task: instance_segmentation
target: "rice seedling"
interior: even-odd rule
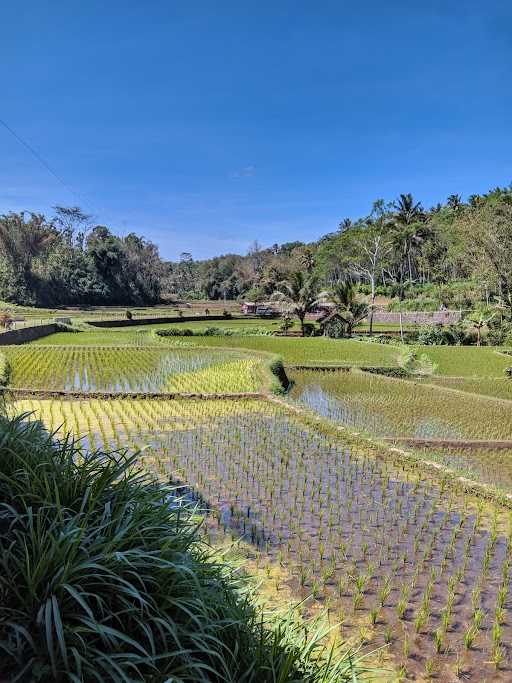
[[[512,412],[509,405],[500,401],[472,396],[454,395],[437,388],[353,370],[341,375],[333,373],[316,373],[312,371],[292,372],[292,379],[296,382],[291,396],[300,403],[330,419],[377,436],[452,439],[475,439],[490,440],[509,439],[512,434]],[[474,459],[480,456],[472,454]]]
[[[159,480],[177,482],[206,509],[210,509],[209,534],[243,537],[264,556],[290,573],[290,583],[299,595],[312,597],[335,614],[347,614],[342,633],[360,640],[360,626],[372,648],[387,644],[394,653],[407,658],[407,669],[419,673],[416,655],[420,649],[424,659],[439,657],[453,667],[458,643],[467,641],[467,654],[484,669],[493,663],[473,646],[476,639],[492,643],[479,610],[486,614],[497,608],[504,611],[502,644],[510,636],[508,594],[502,582],[510,576],[505,562],[510,524],[509,515],[494,514],[468,496],[461,498],[447,487],[435,487],[419,473],[402,471],[388,461],[366,456],[364,451],[347,450],[343,440],[322,429],[313,428],[275,404],[259,400],[227,401],[124,399],[45,400],[32,398],[16,401],[15,410],[33,410],[51,429],[68,428],[78,435],[85,435],[84,444],[110,448],[120,445],[134,451],[141,450],[140,463]],[[489,556],[484,597],[481,586],[483,562]]]
[[[257,391],[261,382],[260,374],[261,360],[233,352],[223,351],[169,350],[145,347],[135,349],[124,347],[90,347],[70,346],[63,348],[51,348],[39,346],[6,347],[6,354],[11,366],[10,385],[17,387],[44,390],[64,390],[90,392],[102,391],[135,393],[154,392],[196,392],[211,393]]]
[[[13,410],[32,410],[51,430],[69,430],[83,438],[84,449],[127,449],[138,454],[138,462],[157,480],[180,486],[181,493],[209,513],[205,533],[209,540],[244,538],[254,550],[254,565],[279,594],[286,588],[328,610],[331,616],[342,615],[342,634],[368,649],[386,645],[403,668],[402,676],[433,676],[438,669],[463,672],[459,649],[464,646],[464,664],[488,679],[507,661],[512,634],[509,597],[512,519],[495,506],[452,491],[449,479],[436,484],[398,462],[376,458],[355,444],[349,450],[342,437],[273,403],[256,400],[223,400],[195,401],[134,398],[103,400],[84,395],[75,399],[23,399],[13,404]],[[155,337],[156,327],[142,330],[99,330],[47,338],[56,348],[35,345],[6,349],[14,369],[11,383],[34,388],[69,388],[82,391],[231,393],[260,389],[262,359],[240,350],[279,353],[288,365],[396,365],[397,348],[354,340],[294,339],[239,335],[182,339]],[[439,375],[415,383],[354,371],[346,373],[290,371],[297,383],[290,401],[298,401],[334,421],[374,435],[489,439],[510,438],[512,419],[507,402],[484,397],[504,394],[503,368],[511,362],[490,348],[427,348]],[[438,449],[427,457],[503,489],[512,488],[512,472],[506,451],[457,452]],[[466,393],[450,392],[449,388],[462,388]]]
[[[136,469],[136,456],[101,451],[84,453],[69,438],[55,443],[39,424],[0,418],[2,523],[0,589],[2,601],[0,677],[4,680],[102,680],[123,683],[127,681],[170,680],[209,682],[272,681],[350,682],[368,670],[357,653],[328,643],[329,627],[298,619],[294,613],[273,622],[254,608],[249,587],[199,539],[192,508],[171,487],[162,487]]]

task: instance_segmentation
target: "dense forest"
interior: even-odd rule
[[[34,213],[11,213],[0,217],[0,299],[19,304],[46,306],[107,304],[155,304],[161,300],[161,287],[165,269],[155,245],[132,233],[124,237],[115,236],[106,226],[91,226],[91,217],[85,214],[77,207],[55,207],[55,215],[50,218]]]
[[[192,299],[235,299],[266,300],[294,273],[301,270],[327,289],[340,281],[353,283],[373,300],[379,294],[385,294],[416,308],[471,307],[477,302],[502,301],[505,306],[512,307],[512,188],[496,188],[483,195],[472,195],[464,202],[460,195],[451,194],[446,202],[427,209],[409,194],[402,194],[393,202],[375,201],[368,214],[357,220],[343,219],[335,231],[312,243],[292,242],[263,248],[255,242],[245,256],[229,254],[197,262],[190,253],[184,253],[178,262],[162,262],[156,245],[133,233],[121,238],[104,226],[92,225],[91,218],[76,207],[56,207],[52,217],[31,213],[11,213],[0,217],[0,299],[8,302],[46,306],[111,304],[130,305],[152,305],[165,298]]]

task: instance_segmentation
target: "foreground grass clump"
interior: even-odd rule
[[[228,566],[214,561],[207,547],[197,537],[197,527],[189,510],[166,489],[134,468],[134,457],[104,452],[84,453],[69,439],[54,441],[38,422],[27,422],[23,417],[1,418],[0,423],[0,569],[2,616],[0,620],[0,679],[12,681],[284,681],[339,681],[358,680],[349,655],[330,665],[320,656],[324,647],[319,640],[306,642],[303,629],[290,620],[268,629]]]

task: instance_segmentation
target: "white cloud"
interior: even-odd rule
[[[227,176],[231,179],[238,179],[242,178],[251,177],[255,175],[256,169],[254,165],[248,165],[244,167],[235,171],[230,172]]]

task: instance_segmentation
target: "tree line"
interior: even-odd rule
[[[91,217],[76,207],[55,207],[55,215],[49,218],[41,214],[23,212],[0,215],[0,300],[18,304],[44,306],[113,304],[128,305],[154,304],[160,301],[166,268],[160,257],[157,246],[132,232],[124,237],[115,236],[108,227],[99,225],[91,226]]]
[[[496,188],[483,195],[472,195],[465,201],[457,194],[450,195],[445,202],[427,209],[410,194],[402,194],[393,201],[376,200],[367,215],[355,220],[343,219],[336,230],[309,244],[297,241],[262,248],[256,241],[246,255],[228,254],[200,261],[185,252],[177,262],[163,262],[155,244],[133,233],[121,238],[105,226],[93,225],[91,218],[77,207],[56,207],[53,216],[25,212],[0,215],[0,300],[21,304],[44,306],[113,304],[120,305],[152,305],[166,298],[185,299],[268,300],[300,271],[307,282],[312,277],[321,290],[330,290],[340,283],[348,283],[367,296],[370,306],[379,294],[390,296],[405,311],[408,306],[432,310],[439,307],[474,308],[478,302],[499,302],[508,309],[512,309],[512,187]]]
[[[356,285],[373,302],[378,294],[386,294],[401,302],[413,298],[416,306],[438,308],[440,304],[458,308],[474,306],[479,301],[501,300],[506,307],[512,307],[512,187],[496,188],[485,194],[470,196],[465,202],[459,194],[451,194],[446,201],[427,209],[410,194],[402,194],[393,202],[375,201],[368,214],[357,220],[343,219],[335,231],[310,244],[294,242],[262,248],[255,242],[245,256],[230,254],[196,262],[190,254],[184,253],[178,262],[169,263],[165,279],[165,289],[177,297],[192,298],[266,300],[298,271],[315,278],[323,288],[331,288],[341,281]]]

